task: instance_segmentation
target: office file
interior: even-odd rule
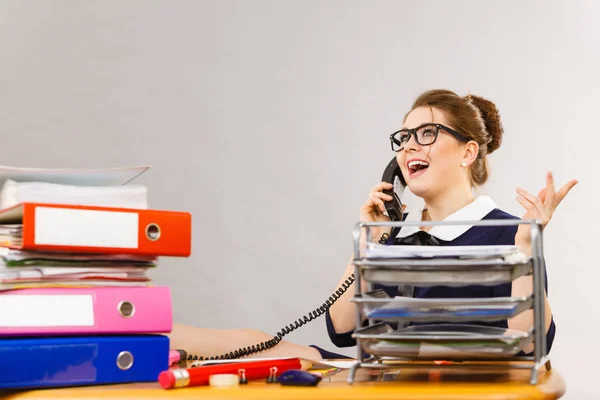
[[[33,203],[24,203],[0,211],[0,245],[13,249],[26,250],[89,253],[124,253],[142,255],[185,257],[191,255],[191,214],[186,212],[155,210],[146,210],[106,207]]]
[[[160,335],[145,335],[141,336],[104,336],[70,337],[20,338],[7,338],[0,340],[0,388],[10,389],[23,388],[41,388],[140,382],[155,382],[160,372],[168,368],[169,337]]]
[[[172,328],[172,303],[170,287],[98,287],[22,289],[8,291],[0,294],[0,337],[13,336],[124,334],[169,333]]]

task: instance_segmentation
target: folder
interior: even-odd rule
[[[160,335],[145,335],[141,336],[104,336],[25,338],[7,338],[0,340],[0,388],[14,389],[42,388],[141,382],[156,382],[160,372],[168,368],[169,337]]]
[[[170,288],[165,286],[155,287],[97,287],[21,289],[0,293],[0,342],[7,336],[31,336],[125,334],[170,333],[172,328],[172,302]]]
[[[187,257],[191,254],[191,214],[186,212],[157,210],[146,210],[110,207],[33,203],[22,203],[16,206],[0,210],[0,246],[22,250],[26,250],[89,253],[123,253],[162,256]]]

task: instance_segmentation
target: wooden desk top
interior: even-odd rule
[[[232,388],[214,388],[206,386],[165,390],[156,383],[144,383],[56,389],[49,389],[3,393],[2,399],[54,399],[58,398],[77,399],[106,398],[139,399],[174,398],[192,398],[212,400],[229,399],[255,399],[266,400],[271,399],[294,400],[306,399],[315,400],[355,399],[408,400],[441,399],[446,400],[499,399],[558,399],[565,394],[565,382],[556,370],[547,371],[541,368],[537,385],[529,385],[530,369],[503,369],[483,370],[474,368],[460,369],[441,368],[433,370],[413,369],[405,369],[399,374],[395,371],[388,371],[382,381],[377,372],[364,369],[358,369],[355,384],[349,385],[346,380],[349,371],[342,371],[330,377],[325,377],[317,387],[292,387],[255,381],[248,384]]]

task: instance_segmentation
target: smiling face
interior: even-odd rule
[[[433,144],[424,146],[417,143],[413,134],[400,152],[396,152],[396,158],[410,190],[417,196],[426,199],[436,197],[459,185],[471,186],[468,167],[460,165],[464,162],[469,165],[473,162],[474,154],[472,154],[473,144],[466,144],[440,128],[438,136]],[[410,112],[406,118],[404,128],[412,129],[428,123],[434,123],[441,124],[453,129],[440,109],[425,107],[418,107]],[[424,132],[428,134],[435,134],[435,128],[430,127],[431,132]]]

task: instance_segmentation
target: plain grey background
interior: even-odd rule
[[[504,210],[520,216],[524,211],[515,199],[517,185],[536,194],[545,184],[545,171],[552,170],[559,186],[576,177],[580,182],[558,209],[545,233],[550,299],[558,328],[551,360],[567,381],[567,399],[599,398],[597,387],[599,262],[594,258],[598,233],[597,179],[600,47],[599,1],[294,1],[5,1],[0,2],[0,125],[3,165],[48,167],[106,167],[147,164],[153,168],[136,182],[148,185],[152,208],[188,211],[193,215],[193,255],[188,259],[164,258],[153,276],[155,283],[172,287],[175,321],[208,328],[256,328],[271,334],[320,305],[334,290],[352,250],[351,231],[370,188],[379,182],[384,165],[393,157],[387,135],[401,126],[403,116],[418,94],[430,88],[448,88],[464,96],[468,91],[492,99],[500,109],[505,129],[503,145],[491,157],[491,179],[484,189]],[[323,317],[286,338],[297,343],[314,344],[355,356],[355,349],[336,349],[327,338]]]

